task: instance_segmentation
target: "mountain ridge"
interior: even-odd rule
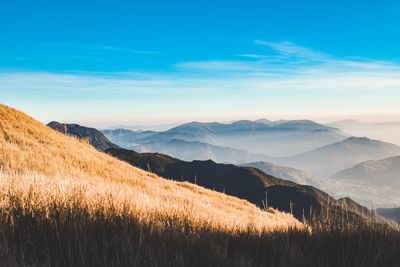
[[[319,176],[328,177],[339,171],[350,167],[367,160],[380,159],[400,154],[400,147],[390,143],[363,137],[350,137],[342,141],[320,147],[311,151],[306,152],[290,157],[280,158],[276,159],[274,163],[276,163],[295,168],[307,171]]]
[[[391,186],[396,185],[400,186],[400,155],[396,156],[390,157],[379,160],[370,160],[357,164],[351,168],[345,169],[337,173],[332,176],[333,179],[355,179],[360,181],[367,182],[374,184],[386,184]]]
[[[310,185],[320,188],[322,184],[323,179],[301,170],[289,167],[283,166],[268,162],[262,161],[256,162],[251,162],[240,164],[240,166],[244,166],[251,167],[259,169],[265,173],[279,178],[289,180],[299,184],[303,184]]]
[[[330,127],[307,120],[283,121],[274,122],[241,120],[230,123],[225,123],[212,122],[208,123],[198,122],[192,122],[183,124],[163,132],[157,132],[142,138],[137,138],[139,133],[135,132],[125,133],[125,136],[118,135],[109,130],[103,132],[111,141],[122,147],[129,149],[137,149],[137,147],[145,143],[153,143],[164,144],[174,139],[178,139],[189,142],[200,142],[222,147],[230,147],[236,149],[248,151],[250,153],[262,154],[274,157],[282,156],[286,154],[291,155],[303,152],[345,139],[346,135],[336,128]],[[282,140],[282,136],[285,136],[285,140]],[[131,142],[127,141],[131,138]],[[224,162],[228,160],[221,160]]]
[[[301,220],[313,213],[320,216],[327,210],[332,213],[331,215],[337,223],[341,223],[344,214],[351,214],[351,220],[357,221],[364,220],[374,220],[385,223],[382,219],[376,217],[373,213],[363,206],[348,198],[344,204],[342,199],[337,200],[330,196],[326,193],[312,186],[304,185],[300,185],[287,180],[283,180],[267,174],[255,168],[249,167],[242,167],[231,164],[224,164],[216,163],[210,160],[204,161],[197,161],[187,162],[157,153],[139,153],[134,151],[121,148],[109,148],[106,152],[137,167],[152,171],[161,176],[178,181],[186,181],[198,184],[205,187],[241,198],[245,199],[255,204],[261,208],[272,205],[272,207],[283,211],[292,213],[295,217]],[[348,208],[343,208],[345,203]]]
[[[69,134],[81,139],[85,139],[97,149],[99,150],[103,150],[114,147],[120,147],[110,141],[109,141],[107,137],[100,131],[94,128],[86,127],[77,124],[73,124],[61,123],[53,121],[49,123],[48,122],[47,126],[61,133]]]

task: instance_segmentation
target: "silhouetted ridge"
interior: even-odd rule
[[[105,137],[103,133],[96,129],[87,127],[81,126],[77,124],[66,124],[53,121],[46,125],[53,129],[62,133],[71,135],[81,139],[88,139],[89,143],[99,150],[104,150],[110,148],[118,148],[119,146],[114,144]]]
[[[304,219],[308,220],[317,218],[322,222],[328,219],[338,224],[347,223],[353,223],[369,221],[385,222],[380,218],[375,216],[374,213],[349,198],[337,200],[317,188],[310,186],[300,185],[293,182],[281,179],[268,175],[256,168],[248,167],[241,167],[230,164],[223,164],[217,163],[211,160],[201,161],[196,160],[191,162],[175,159],[166,155],[149,153],[138,153],[129,150],[118,148],[106,149],[106,152],[137,167],[147,170],[150,170],[163,177],[179,181],[186,181],[250,201],[261,208],[272,207],[283,211],[290,212],[298,219]]]
[[[188,181],[212,189],[245,199],[261,207],[264,196],[265,187],[276,184],[294,184],[294,183],[270,176],[254,168],[244,167],[240,167],[230,164],[220,164],[211,160],[201,161],[196,160],[191,162],[184,161],[170,157],[166,155],[149,153],[137,153],[129,150],[118,148],[106,149],[106,152],[137,167],[141,168],[145,170],[150,170],[163,177],[179,181]]]

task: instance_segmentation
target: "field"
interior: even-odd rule
[[[58,133],[20,112],[0,105],[0,266],[7,266],[396,266],[400,265],[400,234],[395,230],[367,225],[359,225],[344,229],[335,227],[315,228],[311,230],[288,214],[273,210],[263,211],[248,202],[187,183],[169,181],[136,168],[95,150],[83,141]]]

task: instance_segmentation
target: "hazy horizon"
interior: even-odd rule
[[[289,120],[309,120],[324,124],[328,124],[340,121],[353,120],[364,123],[374,124],[375,123],[389,123],[400,124],[400,114],[380,114],[382,115],[374,114],[368,115],[356,115],[342,116],[322,117],[306,115],[290,116],[250,116],[246,117],[242,116],[236,117],[214,117],[208,118],[196,117],[184,119],[156,120],[151,119],[133,120],[119,120],[115,117],[115,121],[103,121],[101,117],[92,120],[70,119],[59,117],[61,118],[52,117],[44,119],[34,116],[37,119],[43,123],[46,124],[52,121],[56,121],[64,123],[73,123],[96,128],[110,128],[122,126],[125,127],[153,127],[174,125],[178,125],[193,122],[199,122],[204,123],[215,122],[228,124],[236,121],[245,120],[256,121],[254,120],[265,119],[272,121]]]
[[[44,122],[55,120],[80,123],[98,127],[126,124],[158,124],[193,121],[224,121],[262,118],[275,119],[309,119],[326,122],[351,118],[372,121],[400,120],[400,60],[398,53],[400,31],[395,22],[400,6],[397,2],[390,5],[360,5],[356,3],[318,5],[309,10],[306,4],[293,2],[284,4],[261,2],[245,5],[223,1],[213,4],[172,2],[168,4],[126,3],[124,10],[117,5],[79,3],[80,8],[74,9],[72,3],[6,3],[0,11],[0,25],[4,25],[3,40],[0,44],[0,99],[2,103],[21,109]],[[371,14],[386,14],[372,21]]]

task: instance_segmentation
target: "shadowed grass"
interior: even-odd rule
[[[316,227],[312,232],[289,214],[270,209],[263,211],[246,201],[202,188],[192,184],[164,180],[156,175],[145,172],[95,150],[86,143],[56,132],[18,111],[0,105],[0,266],[399,266],[400,235],[397,231],[370,225],[360,225],[343,229],[332,227]]]
[[[151,214],[156,212],[165,216],[186,216],[195,224],[209,223],[213,227],[227,230],[240,229],[247,229],[249,225],[258,230],[294,227],[304,227],[293,216],[277,211],[273,213],[260,211],[255,205],[243,200],[187,183],[169,181],[129,165],[103,153],[99,152],[85,142],[66,136],[47,127],[19,111],[0,105],[0,168],[3,178],[0,182],[0,187],[4,188],[11,186],[18,189],[19,194],[25,196],[31,191],[38,195],[36,204],[45,207],[56,201],[62,201],[75,193],[78,187],[84,192],[85,199],[88,209],[98,206],[103,206],[106,210],[111,205],[121,213],[128,211],[141,219],[151,220]],[[108,203],[98,199],[109,198]],[[32,201],[29,196],[27,201]]]
[[[66,199],[68,206],[57,203],[45,209],[37,210],[37,205],[32,206],[24,200],[9,194],[4,200],[9,204],[1,210],[0,231],[0,259],[3,266],[399,266],[400,262],[399,250],[400,244],[400,235],[397,231],[382,228],[362,227],[344,231],[335,228],[310,232],[306,230],[294,229],[260,232],[253,229],[229,231],[213,228],[206,224],[194,226],[191,220],[186,218],[170,218],[154,215],[152,221],[145,222],[112,209],[97,208],[89,212],[75,199]]]

